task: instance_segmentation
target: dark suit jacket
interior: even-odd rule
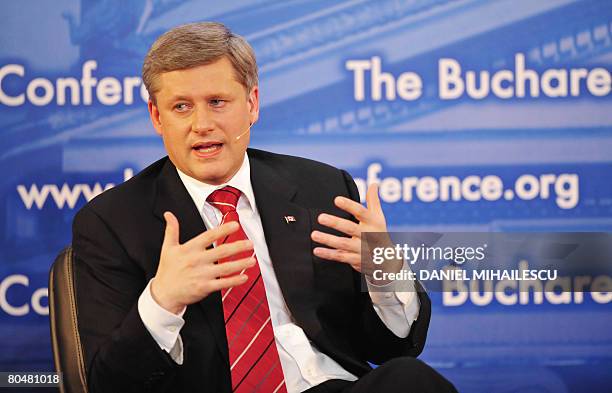
[[[184,363],[179,367],[156,343],[139,317],[137,301],[148,282],[156,273],[165,226],[162,213],[172,211],[180,222],[180,241],[184,242],[206,230],[200,215],[169,159],[164,157],[128,181],[103,193],[78,212],[73,225],[73,246],[77,260],[75,267],[79,329],[85,354],[91,392],[231,392],[228,353],[220,296],[218,292],[187,308],[181,333],[184,346]],[[389,331],[374,311],[369,295],[361,290],[362,278],[349,265],[322,260],[312,255],[313,243],[309,235],[313,229],[329,231],[317,223],[316,218],[322,211],[348,218],[346,213],[334,207],[333,198],[341,194],[358,201],[358,193],[352,178],[345,172],[314,161],[249,149],[252,184],[272,262],[285,300],[295,320],[315,346],[356,376],[361,376],[371,369],[366,361],[380,363],[397,356],[417,356],[423,349],[430,317],[430,301],[424,292],[418,293],[421,304],[419,317],[407,338],[401,339]],[[289,223],[283,218],[292,214],[297,221]]]

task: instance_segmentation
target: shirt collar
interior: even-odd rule
[[[176,169],[180,178],[197,207],[200,213],[208,202],[205,201],[211,193],[228,185],[240,190],[245,197],[252,210],[255,211],[256,207],[250,176],[250,165],[248,155],[245,153],[242,164],[236,174],[226,183],[219,185],[211,185],[200,181],[185,174],[177,168]]]

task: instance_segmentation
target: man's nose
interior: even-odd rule
[[[214,123],[211,115],[207,109],[197,106],[193,112],[191,130],[196,133],[203,133],[211,131],[214,127]]]

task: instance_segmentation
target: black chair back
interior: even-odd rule
[[[55,367],[57,372],[62,374],[62,382],[60,386],[60,393],[88,393],[87,384],[87,377],[82,346],[78,329],[78,317],[75,293],[76,292],[73,272],[74,258],[72,247],[67,247],[57,257],[51,268],[49,278],[49,296],[51,339]]]

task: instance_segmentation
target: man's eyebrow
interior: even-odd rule
[[[191,99],[187,96],[183,95],[175,95],[170,97],[170,101],[174,102],[175,101],[187,101]]]
[[[209,99],[223,97],[230,97],[231,95],[231,93],[226,91],[216,91],[218,92],[210,93],[204,96],[204,98]]]
[[[214,93],[209,93],[199,98],[202,98],[206,100],[207,100],[219,98],[224,98],[231,97],[231,93],[223,91],[219,91]],[[193,100],[193,97],[186,95],[182,95],[178,94],[180,95],[175,95],[170,97],[169,101],[171,102],[182,101],[189,101]]]

